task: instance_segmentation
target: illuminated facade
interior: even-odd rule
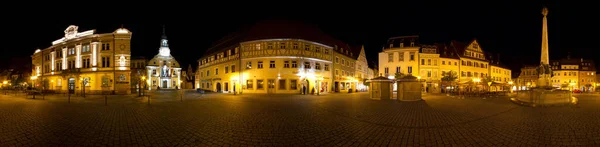
[[[451,87],[445,87],[441,85],[441,78],[450,73],[454,73],[458,79],[457,82],[463,84],[474,81],[480,81],[486,77],[491,77],[493,85],[500,85],[508,83],[511,79],[511,70],[503,66],[499,66],[499,62],[494,62],[487,58],[485,53],[480,47],[478,41],[473,39],[468,45],[461,42],[453,41],[448,46],[443,44],[426,45],[418,43],[418,36],[401,36],[388,39],[388,44],[379,55],[379,74],[386,77],[393,79],[397,73],[404,75],[410,74],[424,80],[422,88],[424,92],[439,93],[443,88],[447,89]],[[509,90],[499,87],[495,87],[490,90]]]
[[[130,94],[130,68],[129,70],[131,32],[124,28],[120,28],[111,33],[99,34],[95,34],[95,30],[90,30],[82,32],[78,32],[78,26],[71,25],[65,31],[65,36],[58,40],[54,41],[50,47],[43,49],[39,49],[31,56],[33,65],[32,76],[36,76],[36,87],[58,92],[80,93],[85,90],[86,94],[114,93],[119,94]]]
[[[350,47],[324,34],[315,26],[294,22],[264,21],[257,24],[243,33],[229,36],[219,41],[209,49],[205,55],[198,60],[199,65],[196,74],[196,86],[201,89],[229,93],[283,93],[296,94],[300,93],[313,94],[323,94],[335,91],[346,91],[350,88],[354,90],[358,84],[355,74],[356,58]],[[366,63],[360,61],[361,67]]]
[[[177,89],[181,88],[182,80],[181,73],[181,69],[179,63],[175,59],[170,53],[170,49],[168,45],[168,41],[163,28],[163,34],[161,40],[159,51],[159,54],[155,55],[153,59],[149,60],[146,67],[147,80],[147,84],[146,88],[150,90],[155,89]]]
[[[553,75],[551,80],[553,88],[555,87],[567,90],[580,90],[586,92],[591,91],[595,91],[595,87],[594,85],[597,81],[595,73],[596,71],[594,61],[590,60],[578,59],[574,59],[567,57],[566,59],[554,60],[550,60],[550,65],[553,71]]]

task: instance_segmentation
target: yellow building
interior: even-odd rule
[[[129,70],[131,32],[124,28],[120,28],[111,33],[95,34],[95,30],[90,30],[82,32],[78,32],[78,26],[71,25],[64,31],[66,35],[62,38],[52,42],[52,46],[44,49],[39,49],[31,56],[33,65],[32,74],[32,79],[36,82],[35,87],[57,92],[82,93],[96,94],[105,93],[128,94],[131,92],[130,87],[130,68]]]
[[[476,86],[474,90],[482,90],[485,83],[477,83],[485,81],[486,77],[496,78],[489,84],[501,85],[509,82],[511,70],[503,66],[496,65],[492,69],[491,62],[487,57],[476,39],[467,44],[460,42],[452,41],[449,46],[442,44],[428,45],[418,44],[418,36],[391,37],[383,51],[379,53],[379,74],[388,78],[393,79],[396,73],[400,73],[404,75],[409,74],[416,75],[418,78],[426,80],[423,84],[423,92],[439,93],[443,89],[452,89],[455,87],[449,86],[441,85],[441,79],[449,73],[455,73],[457,79],[456,83],[465,84],[473,82],[482,86]],[[494,90],[502,90],[498,88]]]
[[[594,62],[591,60],[578,59],[574,59],[567,57],[566,59],[554,60],[550,62],[553,71],[552,82],[552,86],[555,87],[568,90],[580,90],[586,92],[591,91],[595,91],[594,85],[597,81],[596,80],[596,71]]]
[[[440,55],[437,50],[437,46],[433,45],[422,45],[419,55],[420,62],[419,67],[420,72],[419,77],[425,81],[423,86],[426,93],[440,93],[441,91],[440,85],[442,76],[440,71],[441,65],[439,65]]]
[[[355,73],[354,68],[356,62],[352,52],[348,46],[322,33],[316,26],[293,22],[271,21],[263,21],[240,33],[223,38],[206,51],[205,55],[198,60],[199,64],[196,74],[196,84],[200,89],[228,93],[267,93],[314,94],[328,93],[337,90],[347,90],[356,86],[358,81],[353,77]]]
[[[526,90],[530,88],[531,87],[535,87],[537,86],[536,83],[538,79],[538,75],[536,69],[538,67],[534,66],[526,66],[522,68],[521,67],[521,71],[518,77],[516,82],[513,84],[516,86],[516,90]]]

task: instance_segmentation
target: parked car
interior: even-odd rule
[[[571,92],[575,93],[582,93],[582,91],[577,89],[576,89]]]

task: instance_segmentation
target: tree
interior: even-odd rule
[[[490,91],[490,87],[492,86],[487,83],[492,82],[494,81],[491,76],[487,76],[483,78],[482,77],[481,81],[484,85],[488,85],[485,87],[488,87],[488,91]]]
[[[444,83],[448,83],[447,84],[452,86],[453,84],[454,86],[454,82],[458,79],[457,74],[457,73],[453,71],[449,71],[449,72],[444,73],[442,79],[441,79]]]
[[[399,79],[405,76],[403,73],[395,73],[395,79]]]

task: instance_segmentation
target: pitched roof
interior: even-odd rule
[[[250,27],[244,27],[241,31],[232,33],[216,42],[205,52],[205,56],[211,55],[222,50],[229,49],[237,46],[242,42],[266,39],[301,39],[319,43],[333,47],[338,46],[336,47],[347,49],[352,49],[354,55],[357,53],[348,45],[339,40],[333,38],[321,31],[318,26],[300,21],[286,20],[264,20],[256,23]]]
[[[475,60],[486,61],[481,59],[475,58],[473,58],[468,56],[464,56],[464,54],[469,44],[453,40],[452,40],[450,44],[450,48],[454,49],[456,53],[461,57],[459,58],[466,58]],[[484,55],[485,57],[485,52]]]

